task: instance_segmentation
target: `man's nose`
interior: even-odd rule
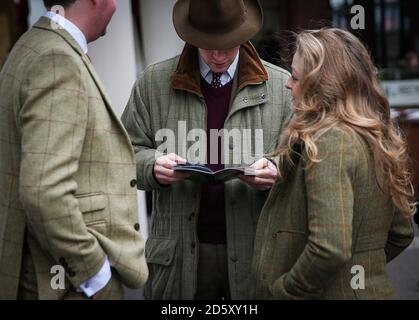
[[[219,50],[214,50],[213,53],[213,58],[217,60],[223,60],[225,56],[225,53],[223,51]]]

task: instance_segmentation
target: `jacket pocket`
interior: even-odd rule
[[[145,249],[145,255],[149,270],[149,277],[145,287],[144,294],[146,299],[156,299],[160,300],[165,299],[174,299],[178,298],[175,288],[180,287],[175,283],[179,281],[176,277],[176,270],[174,261],[177,250],[177,240],[150,237],[147,241]]]
[[[106,206],[104,193],[98,192],[96,193],[84,194],[80,195],[76,195],[76,197],[79,203],[79,208],[82,213],[88,213],[103,210]]]
[[[305,248],[308,242],[308,235],[304,231],[291,228],[281,228],[272,234],[272,238],[270,240],[272,247],[272,252],[274,252],[274,256],[272,258],[272,268],[276,270],[277,274],[282,274],[290,271],[298,260]]]
[[[76,195],[76,199],[78,200],[79,210],[83,213],[83,218],[87,226],[96,225],[103,224],[101,225],[106,225],[105,213],[106,203],[106,198],[104,194],[100,192],[95,193],[91,193],[87,194]]]

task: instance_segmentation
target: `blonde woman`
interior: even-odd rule
[[[380,88],[373,64],[367,51],[357,38],[348,32],[336,28],[301,32],[297,38],[291,77],[287,83],[287,88],[292,91],[294,116],[280,140],[276,154],[279,165],[280,175],[263,209],[257,230],[253,266],[255,281],[255,298],[263,299],[394,299],[394,291],[385,269],[386,264],[402,252],[412,242],[413,230],[409,218],[415,211],[414,196],[408,166],[406,144],[391,121],[389,104]]]

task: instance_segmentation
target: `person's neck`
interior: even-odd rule
[[[87,17],[91,16],[85,12],[80,13],[80,8],[72,8],[72,7],[65,10],[65,14],[64,17],[76,26],[78,27],[85,37],[87,42],[88,43],[92,42],[96,40],[92,34],[90,25],[92,20]]]
[[[78,18],[78,16],[76,15],[69,15],[68,17],[66,16],[67,19],[77,26],[84,35],[86,38],[87,43],[89,43],[95,40],[96,39],[91,39],[93,38],[91,33],[90,30],[88,22],[87,23],[82,19]]]

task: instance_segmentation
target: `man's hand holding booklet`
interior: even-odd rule
[[[203,165],[186,162],[187,163],[180,163],[172,169],[176,172],[182,172],[190,174],[188,179],[201,182],[212,183],[216,183],[222,181],[226,181],[231,180],[237,178],[241,175],[251,176],[255,176],[255,168],[251,167],[242,167],[226,168],[218,171],[214,171],[207,167]]]

